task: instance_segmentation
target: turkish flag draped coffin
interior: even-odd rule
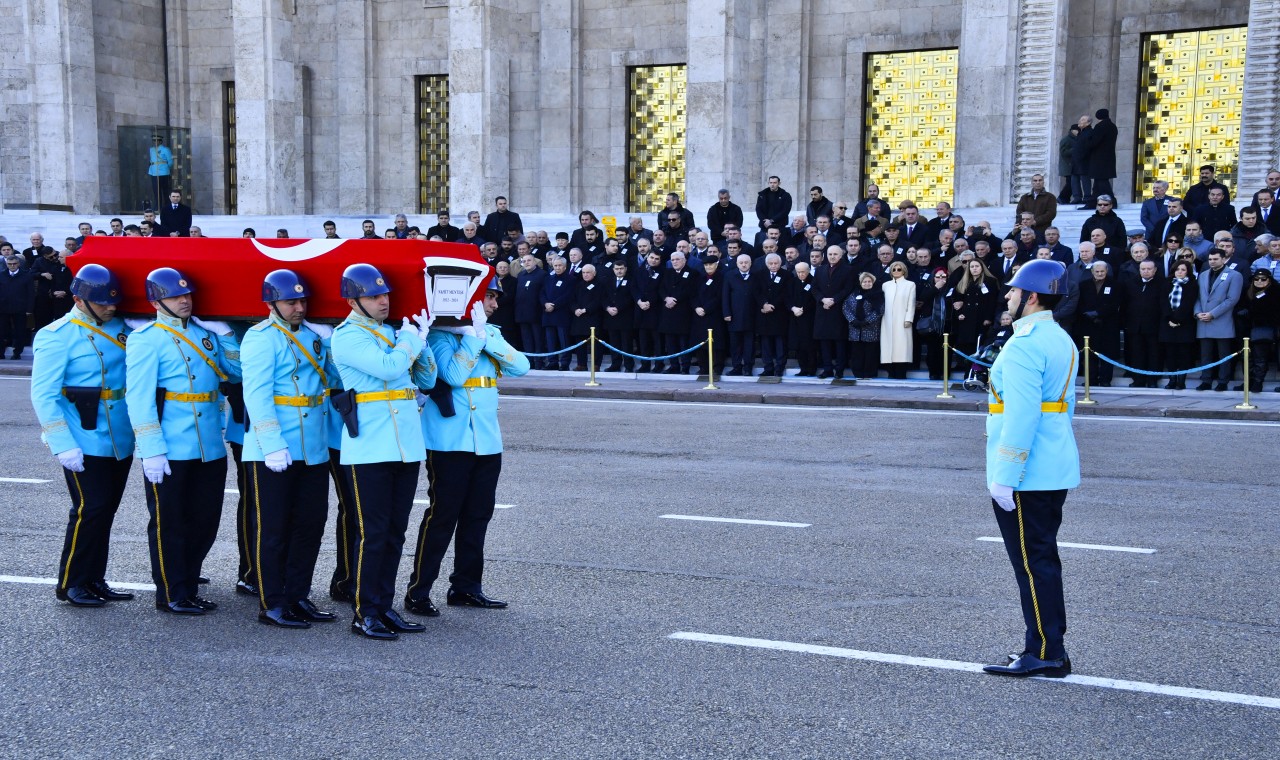
[[[279,268],[297,272],[309,286],[308,320],[343,320],[351,311],[340,295],[341,272],[352,263],[366,263],[378,268],[391,287],[391,320],[429,309],[430,282],[427,271],[455,274],[472,273],[466,309],[468,315],[472,305],[483,301],[485,288],[494,271],[473,245],[415,240],[315,240],[231,238],[155,238],[87,236],[81,249],[66,261],[75,273],[85,264],[96,263],[109,268],[119,279],[124,295],[120,310],[127,314],[154,315],[145,295],[145,280],[150,271],[164,266],[176,268],[194,287],[194,313],[211,319],[263,320],[268,310],[262,300],[261,284],[268,273]]]

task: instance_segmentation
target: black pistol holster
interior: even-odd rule
[[[86,430],[96,430],[98,422],[99,406],[102,395],[102,387],[74,386],[68,386],[63,388],[63,393],[73,405],[79,414],[81,427]]]

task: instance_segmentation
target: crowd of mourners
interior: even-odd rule
[[[578,230],[555,232],[528,230],[503,196],[485,218],[473,210],[459,228],[446,210],[424,231],[400,215],[383,231],[364,219],[358,238],[421,239],[474,244],[502,278],[503,291],[493,323],[502,326],[515,347],[532,354],[534,370],[588,369],[588,345],[565,352],[595,332],[597,371],[782,376],[793,360],[800,378],[901,377],[924,366],[932,380],[943,375],[943,334],[962,354],[989,356],[1013,331],[1003,303],[1008,281],[1023,263],[1035,258],[1055,259],[1067,267],[1069,290],[1053,315],[1081,346],[1090,339],[1093,383],[1110,387],[1117,370],[1098,355],[1127,366],[1132,386],[1186,389],[1185,371],[1229,357],[1251,338],[1250,390],[1260,392],[1268,366],[1276,359],[1276,331],[1280,321],[1280,213],[1272,213],[1280,185],[1280,171],[1268,172],[1266,183],[1239,212],[1211,166],[1203,166],[1199,181],[1176,197],[1159,181],[1141,207],[1141,227],[1125,228],[1110,194],[1099,194],[1073,248],[1054,225],[1060,197],[1046,190],[1039,174],[1017,204],[1012,228],[1002,235],[986,220],[966,220],[939,201],[928,218],[912,199],[892,203],[872,184],[858,202],[832,201],[818,185],[799,209],[776,175],[757,193],[751,223],[725,188],[699,222],[673,193],[650,225],[639,215],[607,234],[592,210],[581,211]],[[134,225],[112,218],[109,230],[94,230],[86,223],[56,251],[37,232],[20,253],[8,241],[0,244],[8,275],[0,279],[0,346],[20,358],[31,332],[68,311],[71,274],[65,263],[88,235],[201,236],[177,190],[169,203]],[[1227,390],[1236,370],[1234,359],[1199,373],[1198,390]],[[971,360],[954,353],[951,369],[968,369]],[[335,222],[324,222],[324,237],[339,238]],[[713,340],[715,367],[708,367],[707,340]]]

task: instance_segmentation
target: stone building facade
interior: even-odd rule
[[[1141,142],[1151,133],[1149,35],[1236,28],[1241,55],[1223,54],[1202,40],[1187,92],[1203,90],[1228,68],[1236,76],[1202,99],[1212,118],[1237,130],[1234,175],[1251,189],[1280,158],[1280,0],[0,0],[0,16],[12,32],[0,55],[5,85],[0,92],[0,200],[6,208],[60,208],[82,213],[132,211],[127,186],[147,167],[130,146],[160,129],[180,137],[181,184],[198,212],[260,214],[428,212],[445,199],[456,215],[506,194],[517,210],[563,213],[590,206],[653,211],[653,195],[634,194],[637,176],[665,161],[672,189],[700,212],[727,186],[745,208],[771,173],[801,201],[810,184],[824,185],[830,196],[853,197],[866,181],[894,182],[892,164],[935,176],[911,194],[923,205],[946,199],[963,206],[1006,204],[1025,189],[1033,172],[1057,175],[1057,141],[1078,115],[1109,107],[1120,131],[1116,190],[1122,199],[1133,195]],[[635,72],[669,65],[681,77],[679,93],[639,109]],[[932,52],[919,72],[894,72],[892,53]],[[898,113],[900,132],[885,137],[866,117]],[[918,140],[921,116],[932,116],[939,136]],[[1175,80],[1182,57],[1170,63],[1162,84]],[[661,134],[661,145],[644,145],[645,135]]]

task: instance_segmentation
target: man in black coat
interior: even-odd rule
[[[1113,195],[1111,181],[1116,175],[1116,146],[1118,131],[1114,123],[1110,120],[1108,108],[1097,109],[1096,115],[1097,120],[1086,139],[1087,145],[1087,173],[1093,182],[1092,192],[1094,199],[1105,195]],[[1087,200],[1081,211],[1091,207]]]
[[[59,255],[50,248],[30,266],[30,272],[35,283],[35,296],[33,312],[35,329],[40,329],[68,312],[73,303],[70,291],[73,274]],[[73,243],[74,239],[68,239]]]
[[[1197,207],[1193,213],[1193,218],[1200,222],[1205,238],[1212,239],[1218,232],[1228,231],[1236,224],[1237,220],[1234,207],[1225,200],[1226,192],[1220,188],[1214,188],[1208,191],[1208,202]]]
[[[806,205],[806,221],[809,226],[815,226],[818,216],[826,216],[830,218],[833,212],[833,205],[831,201],[825,197],[824,192],[822,187],[816,185],[810,188],[811,201]]]
[[[707,227],[711,240],[716,243],[725,239],[724,229],[727,224],[740,228],[743,222],[743,213],[741,207],[731,201],[730,191],[722,188],[718,192],[718,202],[710,207],[707,212]]]
[[[1089,241],[1092,230],[1101,229],[1105,233],[1108,246],[1113,249],[1122,251],[1126,248],[1127,240],[1127,232],[1124,222],[1114,212],[1114,199],[1109,195],[1099,195],[1096,202],[1096,211],[1082,225],[1080,236],[1080,242]]]
[[[755,311],[755,330],[761,346],[762,371],[761,376],[782,376],[787,362],[786,341],[788,330],[789,281],[790,275],[781,268],[782,258],[776,254],[767,254],[766,258],[766,271],[753,279],[752,300]]]
[[[672,230],[666,229],[672,226],[670,216],[674,214],[679,216],[679,229],[684,230],[685,234],[696,225],[692,212],[682,205],[678,195],[674,193],[668,193],[665,198],[665,208],[657,214],[658,223],[657,228],[667,230],[669,238]]]
[[[14,255],[5,259],[5,270],[0,272],[0,359],[4,358],[4,348],[12,348],[12,359],[20,359],[30,337],[27,325],[27,314],[33,312],[35,289],[31,272],[23,268],[20,259]]]
[[[792,198],[790,194],[780,187],[780,178],[775,175],[768,178],[768,186],[758,192],[755,211],[759,221],[759,228],[764,231],[770,227],[786,228],[790,212],[792,208]]]
[[[1187,190],[1183,195],[1184,207],[1188,214],[1193,216],[1198,208],[1209,203],[1210,192],[1215,189],[1220,189],[1226,199],[1230,199],[1229,189],[1224,185],[1216,181],[1216,166],[1209,164],[1199,167],[1199,182]]]
[[[428,239],[434,237],[438,237],[445,242],[454,242],[458,240],[462,237],[462,230],[452,225],[450,219],[450,214],[446,211],[442,211],[437,214],[437,224],[428,229],[427,233]]]
[[[686,265],[687,259],[682,251],[676,250],[669,259],[670,267],[662,270],[658,288],[658,331],[663,337],[663,353],[670,356],[687,348],[692,325],[693,301],[697,291],[698,281]],[[668,360],[664,374],[687,374],[693,360],[688,353]]]
[[[605,277],[604,312],[602,323],[605,334],[605,340],[615,348],[633,354],[634,318],[635,303],[628,273],[629,263],[625,258],[613,262],[612,277]],[[635,370],[634,360],[613,351],[611,363],[606,371],[613,372],[626,371],[631,372]]]
[[[168,202],[160,208],[160,225],[168,236],[189,237],[193,219],[191,207],[181,203],[182,196],[180,191],[175,189],[169,193]]]
[[[724,374],[733,376],[752,375],[754,370],[755,322],[756,311],[753,300],[753,278],[762,276],[752,272],[752,259],[745,254],[739,254],[735,261],[735,269],[726,273],[723,286],[722,303],[730,341],[729,351],[732,367]]]
[[[507,197],[498,195],[495,199],[495,211],[489,213],[482,224],[480,234],[488,241],[499,241],[507,237],[510,230],[517,230],[523,234],[524,230],[519,214],[509,210]]]
[[[717,375],[722,372],[727,359],[726,327],[723,303],[724,277],[718,253],[711,253],[701,261],[705,275],[700,281],[694,301],[694,314],[692,322],[691,344],[707,340],[709,329],[713,335],[716,367],[712,368]],[[710,374],[707,363],[708,352],[703,348],[694,354],[699,374]]]
[[[531,353],[543,353],[545,349],[544,333],[541,321],[544,308],[541,295],[546,273],[532,255],[525,255],[520,261],[521,270],[517,277],[514,319],[520,330],[524,350]],[[532,369],[542,369],[547,362],[543,357],[530,358]]]
[[[1165,297],[1166,285],[1158,275],[1156,263],[1149,259],[1140,262],[1137,277],[1128,277],[1120,280],[1126,363],[1137,369],[1156,371],[1162,366],[1158,340],[1162,313],[1162,301]],[[1157,376],[1136,374],[1130,387],[1147,388],[1156,388]]]
[[[918,207],[911,205],[903,209],[899,226],[901,231],[899,239],[909,246],[917,247],[936,242],[936,238],[932,242],[929,238],[929,226],[920,218]]]

